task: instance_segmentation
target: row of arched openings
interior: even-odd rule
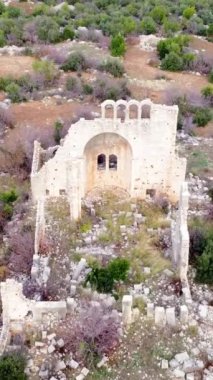
[[[100,170],[104,170],[106,169],[107,159],[106,161],[106,156],[105,154],[101,154],[97,156],[97,169]],[[110,156],[109,154],[108,166],[110,170],[117,170],[117,156],[113,154],[111,154]]]

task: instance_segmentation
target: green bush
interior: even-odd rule
[[[66,40],[68,39],[73,40],[75,36],[75,33],[73,27],[71,25],[67,25],[64,29],[61,37],[63,39],[61,40]]]
[[[26,362],[24,358],[24,357],[19,354],[15,353],[11,354],[9,354],[4,356],[0,358],[0,379],[3,380],[27,380],[27,377],[25,373],[24,373]]]
[[[14,80],[12,78],[8,77],[0,77],[0,91],[5,91],[6,93],[6,87],[10,84],[14,82]]]
[[[12,218],[13,212],[13,208],[11,204],[6,204],[3,206],[2,213],[3,218],[8,219],[6,220],[10,220]]]
[[[0,15],[5,12],[6,8],[3,2],[1,0],[0,2]]]
[[[11,18],[16,18],[20,16],[22,12],[21,11],[20,9],[15,7],[9,6],[8,5],[6,12],[8,17]]]
[[[155,22],[159,23],[157,24],[162,24],[164,20],[168,13],[168,11],[164,6],[158,5],[160,6],[155,6],[151,12],[151,15]]]
[[[185,19],[190,19],[196,12],[195,8],[194,6],[190,6],[190,7],[185,8],[183,12],[183,17],[187,18]]]
[[[165,56],[171,52],[175,52],[175,53],[179,54],[183,52],[183,48],[188,45],[189,41],[189,37],[185,35],[179,35],[181,36],[170,38],[168,38],[164,40],[159,41],[157,45],[157,49],[160,60],[161,59],[165,58]]]
[[[196,280],[199,282],[209,284],[213,284],[213,240],[209,240],[203,253],[197,260],[197,266],[196,264],[197,269],[196,274]]]
[[[208,190],[208,194],[210,198],[212,203],[213,203],[213,188],[211,188]]]
[[[83,70],[87,68],[85,56],[80,52],[74,52],[70,54],[66,61],[61,67],[64,71],[79,71]]]
[[[213,105],[213,85],[211,84],[203,88],[201,92],[203,97],[208,101],[211,106]]]
[[[84,84],[83,85],[83,93],[87,95],[89,95],[93,93],[93,88],[90,84],[86,83]]]
[[[66,84],[66,88],[68,91],[72,91],[76,88],[77,84],[77,79],[74,77],[69,77],[68,79],[67,77]]]
[[[211,122],[212,117],[211,110],[210,110],[207,108],[199,108],[195,110],[195,114],[193,120],[194,123],[197,124],[198,127],[203,127],[207,125],[210,120]]]
[[[55,43],[60,41],[61,33],[60,35],[60,30],[59,26],[55,20],[47,16],[40,16],[36,17],[36,28],[38,39],[44,42],[46,42]]]
[[[124,73],[124,68],[122,64],[118,60],[114,59],[108,59],[108,60],[100,65],[100,70],[108,72],[114,76],[115,77],[122,77],[122,76]]]
[[[61,133],[63,128],[63,124],[59,121],[56,121],[54,125],[54,139],[57,144],[59,144],[61,139]]]
[[[125,259],[120,258],[116,258],[109,263],[108,268],[108,269],[111,274],[111,276],[114,280],[119,281],[121,280],[124,281],[127,279],[127,274],[130,267],[130,266],[129,262]]]
[[[196,59],[196,55],[192,53],[187,53],[183,54],[183,65],[185,70],[190,69],[192,64],[195,60]]]
[[[85,284],[90,283],[92,287],[96,289],[98,292],[105,293],[110,293],[112,292],[114,287],[115,281],[125,281],[127,278],[128,271],[130,267],[130,265],[128,261],[124,259],[118,258],[113,260],[109,263],[107,267],[103,268],[98,267],[95,263],[92,269],[92,270],[87,276]]]
[[[208,79],[210,83],[213,83],[213,69],[212,69],[209,75]]]
[[[21,91],[21,87],[17,84],[13,82],[9,84],[8,84],[5,89],[9,97],[13,103],[18,103],[22,101],[26,100],[25,97],[22,96]]]
[[[155,22],[152,17],[147,16],[146,18],[145,16],[140,25],[140,29],[143,33],[147,34],[147,35],[156,33],[157,29],[157,26]]]
[[[181,57],[181,56],[174,52],[170,52],[170,53],[166,55],[164,59],[162,60],[161,64],[161,68],[164,70],[175,71],[179,71],[183,70],[184,66],[183,60]]]
[[[125,54],[126,48],[124,37],[120,34],[118,34],[111,38],[110,49],[112,55],[115,56],[123,56]]]
[[[179,29],[180,31],[180,25],[177,21],[168,19],[165,19],[163,24],[163,28],[166,35],[170,35],[178,31]]]
[[[16,190],[13,189],[8,191],[2,192],[0,194],[0,201],[4,202],[6,204],[10,204],[16,201],[18,197],[18,195],[16,191]]]
[[[55,64],[51,61],[45,60],[36,60],[38,61],[34,61],[32,66],[34,71],[37,73],[42,74],[44,77],[46,82],[50,82],[54,80],[56,76],[57,72]]]
[[[0,30],[0,47],[2,47],[6,45],[6,41],[5,36],[3,32],[3,31]]]

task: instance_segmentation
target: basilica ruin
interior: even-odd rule
[[[166,194],[170,200],[176,202],[179,198],[181,185],[185,178],[186,166],[186,159],[178,156],[176,152],[176,138],[178,110],[177,106],[167,106],[153,103],[148,99],[140,102],[133,100],[128,101],[120,100],[116,102],[107,100],[101,104],[101,116],[92,120],[86,120],[82,118],[70,128],[68,133],[61,144],[45,151],[37,141],[35,142],[31,177],[32,196],[35,203],[44,198],[66,196],[70,205],[71,219],[78,219],[81,214],[81,201],[88,192],[95,188],[120,188],[126,191],[131,197],[145,199],[147,195],[153,196],[160,193]],[[122,117],[118,115],[122,109]]]
[[[178,107],[153,104],[149,99],[139,102],[132,100],[128,102],[121,100],[116,102],[108,100],[101,104],[101,117],[90,120],[81,119],[71,126],[67,135],[58,146],[44,150],[39,142],[35,141],[31,177],[32,199],[36,207],[35,234],[35,243],[31,278],[39,283],[48,278],[50,271],[48,264],[48,257],[42,257],[39,253],[40,242],[44,238],[46,231],[46,222],[45,207],[49,200],[61,198],[66,199],[70,207],[71,219],[76,220],[81,217],[81,206],[83,198],[94,188],[107,189],[122,189],[132,198],[149,199],[160,194],[164,194],[174,203],[179,200],[179,209],[176,217],[171,226],[172,244],[171,257],[182,281],[186,303],[190,296],[187,279],[189,240],[187,224],[188,199],[189,195],[187,185],[185,181],[186,159],[179,157],[176,152],[176,140]],[[14,280],[10,279],[1,284],[1,295],[3,306],[3,319],[4,327],[1,335],[2,353],[8,343],[11,329],[15,327],[18,331],[30,324],[41,323],[43,316],[49,313],[55,314],[56,318],[64,318],[66,314],[72,312],[75,301],[72,296],[60,301],[41,301],[29,300],[23,296],[22,285]],[[126,295],[123,299],[122,317],[125,324],[129,324],[133,321],[132,308],[132,295]],[[147,309],[147,315],[151,315],[157,321],[162,320],[158,313],[162,313],[165,321],[165,310],[148,304]],[[86,265],[86,259],[82,257],[71,280],[77,283],[79,275]],[[174,320],[174,309],[168,311],[168,323],[172,325],[169,314]],[[123,117],[118,117],[121,107],[123,111]],[[46,259],[47,266],[42,265]]]

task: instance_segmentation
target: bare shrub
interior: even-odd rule
[[[28,278],[23,284],[23,293],[25,296],[26,297],[30,299],[42,299],[42,293],[43,291],[36,281],[31,279],[32,278]]]
[[[192,70],[198,72],[203,75],[208,75],[211,71],[213,64],[213,59],[205,57],[203,54],[199,54],[193,62],[191,63],[190,68]]]
[[[78,31],[78,38],[81,40],[87,41],[98,42],[100,43],[104,38],[103,34],[101,30],[91,29],[85,29],[79,28]]]
[[[165,251],[171,248],[172,244],[171,239],[171,234],[170,229],[168,230],[166,230],[161,233],[160,233],[155,242],[155,246],[160,249],[160,250]]]
[[[98,356],[102,356],[104,354],[109,354],[118,346],[120,337],[119,333],[120,323],[118,312],[107,307],[106,304],[93,301],[82,303],[78,313],[68,318],[59,329],[59,334],[64,340],[66,349],[74,354],[77,360],[82,360],[86,364],[93,364],[93,360]]]
[[[164,213],[167,214],[169,211],[170,204],[168,199],[165,195],[161,194],[160,194],[156,196],[155,195],[154,202],[159,208],[161,208]]]
[[[207,211],[206,218],[208,221],[213,221],[213,204],[210,204]]]
[[[102,77],[97,79],[94,84],[94,96],[98,99],[102,101],[109,99],[115,100],[115,101],[119,99],[127,99],[130,95],[130,91],[127,87],[127,84],[125,80],[118,80],[116,81],[112,79],[110,79],[106,76],[102,76]]]
[[[0,133],[2,133],[4,132],[6,127],[13,128],[14,126],[14,118],[12,112],[8,107],[8,109],[1,107],[0,108]]]
[[[31,269],[33,257],[34,249],[34,232],[32,231],[17,231],[17,233],[10,236],[9,241],[9,248],[10,252],[9,263],[9,269],[17,273],[24,273],[29,274]]]
[[[54,63],[58,65],[62,65],[66,60],[68,56],[67,50],[50,45],[39,45],[36,50],[36,54],[39,58],[44,57],[45,57],[49,60],[53,61]]]
[[[27,23],[24,25],[23,38],[25,41],[31,43],[29,44],[33,44],[37,42],[38,40],[36,32],[36,22],[34,21],[29,21],[31,22]]]
[[[75,119],[73,119],[73,123],[77,122],[80,118],[85,118],[86,120],[90,120],[94,119],[94,116],[92,108],[88,106],[85,106],[83,107],[77,111]]]

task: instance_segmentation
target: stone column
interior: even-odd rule
[[[175,326],[176,324],[175,309],[174,307],[170,307],[166,309],[166,318],[167,324],[171,326]]]
[[[189,315],[187,314],[189,314],[188,311],[188,307],[185,305],[181,305],[180,310],[180,322],[183,324],[187,324],[188,322]]]
[[[70,205],[70,212],[71,220],[76,220],[80,218],[81,216],[81,202],[80,181],[80,173],[81,161],[79,160],[71,160],[73,161],[67,163],[67,180],[68,198]]]
[[[122,301],[122,316],[123,324],[126,325],[130,325],[132,322],[132,313],[133,297],[130,295],[124,295]]]
[[[82,271],[86,266],[87,263],[85,258],[81,258],[80,262],[78,263],[77,267],[74,272],[73,276],[73,280],[77,280],[79,276]]]
[[[164,307],[160,307],[158,305],[155,309],[155,324],[160,326],[162,327],[166,325],[166,316]]]

